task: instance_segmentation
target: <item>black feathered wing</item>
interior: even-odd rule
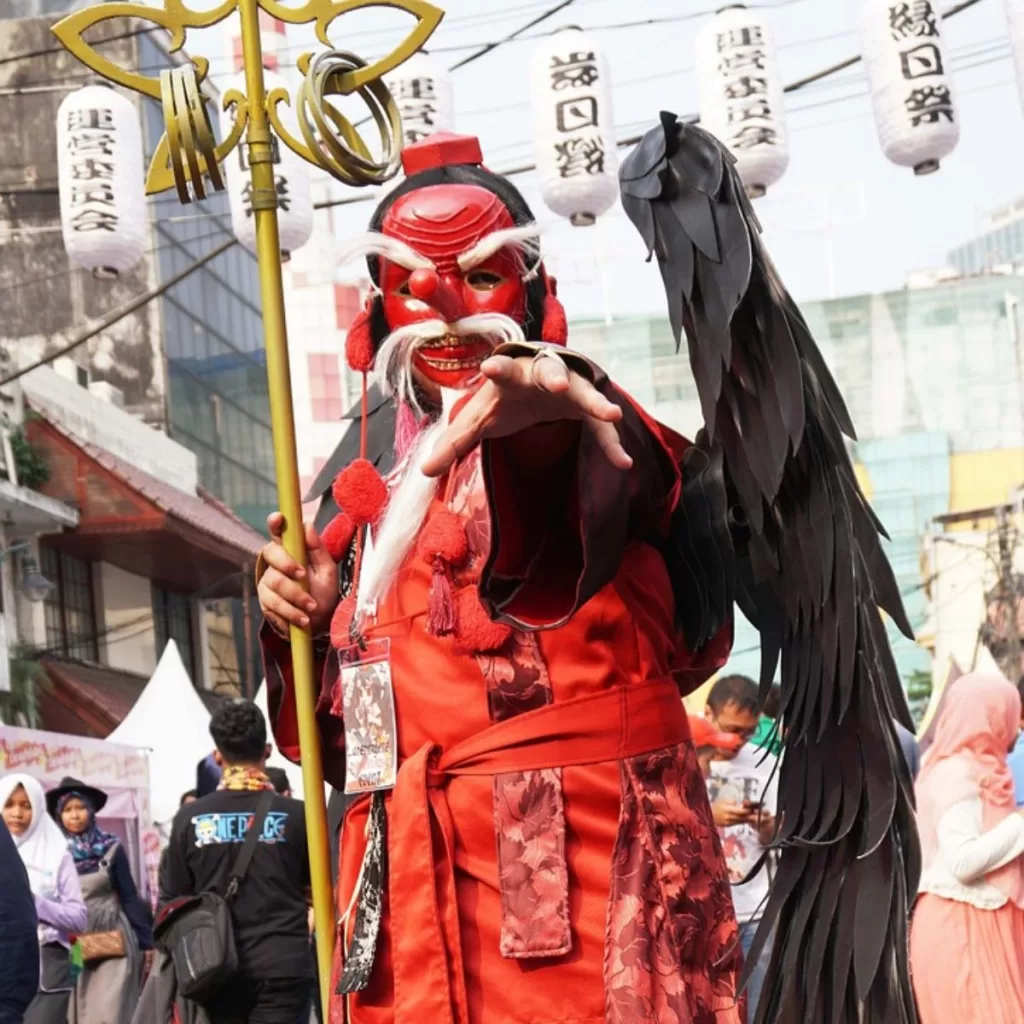
[[[761,688],[766,693],[781,665],[784,748],[779,781],[779,867],[751,961],[774,931],[771,965],[755,1020],[759,1024],[908,1024],[917,1020],[907,966],[907,921],[920,870],[909,773],[893,723],[911,724],[879,609],[884,610],[907,636],[912,635],[893,574],[880,544],[884,532],[860,491],[843,437],[854,435],[848,411],[801,314],[781,283],[760,240],[760,228],[727,150],[710,134],[664,113],[660,127],[649,132],[623,164],[620,174],[623,204],[660,266],[677,343],[685,336],[706,426],[683,462],[683,498],[674,522],[673,552],[680,620],[691,646],[698,649],[728,621],[734,599],[762,636]]]

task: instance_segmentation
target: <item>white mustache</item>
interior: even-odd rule
[[[383,342],[376,356],[374,370],[386,393],[406,402],[419,413],[424,413],[417,398],[412,368],[412,360],[417,350],[425,344],[452,335],[461,338],[471,337],[492,340],[492,347],[511,342],[521,342],[526,339],[522,327],[508,316],[498,313],[485,313],[463,318],[451,324],[439,319],[431,319],[396,328]]]

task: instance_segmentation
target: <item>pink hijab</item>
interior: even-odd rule
[[[980,796],[983,806],[983,827],[987,832],[1015,811],[1014,781],[1007,763],[1007,755],[1018,733],[1021,714],[1021,700],[1016,688],[1003,677],[973,673],[959,679],[950,687],[935,734],[916,785],[918,820],[925,866],[929,865],[938,854],[937,826],[943,814],[954,804]],[[1024,907],[1024,859],[1019,858],[987,877],[987,881],[996,886],[1017,906]]]

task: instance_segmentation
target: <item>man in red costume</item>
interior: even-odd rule
[[[396,467],[386,480],[390,496],[384,514],[361,507],[374,483],[343,472],[333,492],[343,511],[319,536],[309,527],[309,597],[296,584],[297,570],[279,545],[268,546],[259,592],[271,629],[264,632],[276,736],[284,754],[298,758],[285,626],[308,622],[340,648],[362,639],[387,638],[397,715],[398,781],[385,798],[387,829],[382,916],[366,978],[339,977],[351,1022],[587,1022],[735,1021],[735,923],[722,856],[680,698],[717,668],[728,650],[728,636],[698,665],[675,627],[672,591],[662,558],[643,538],[665,527],[680,488],[674,444],[583,358],[548,354],[565,341],[565,319],[537,254],[536,227],[524,201],[509,183],[484,171],[475,139],[433,137],[404,151],[406,180],[387,198],[362,243],[379,293],[348,341],[349,361],[366,370],[370,343],[386,387],[398,403]],[[338,951],[359,958],[370,864],[363,867],[374,799],[360,796],[346,816],[337,897],[339,913],[352,905]],[[339,789],[347,781],[338,664],[324,640],[320,713],[326,778]],[[353,528],[374,520],[354,585],[340,605],[336,563],[345,560]]]
[[[324,471],[322,512],[307,530],[308,571],[295,566],[280,544],[281,517],[272,515],[257,588],[267,622],[262,634],[275,735],[285,756],[299,760],[287,626],[312,627],[322,681],[317,709],[327,780],[349,793],[336,892],[340,921],[330,1020],[364,1024],[739,1024],[737,929],[723,856],[681,700],[727,660],[736,583],[753,562],[751,615],[781,657],[787,753],[780,783],[783,840],[793,842],[765,921],[780,928],[759,1021],[901,1020],[856,1014],[863,999],[887,999],[907,914],[896,905],[889,930],[864,901],[884,893],[883,922],[905,889],[893,878],[894,830],[907,829],[902,789],[875,785],[890,747],[871,618],[858,619],[873,599],[859,564],[884,565],[862,533],[838,546],[846,523],[860,529],[860,511],[829,507],[815,491],[832,471],[817,442],[833,430],[801,387],[776,388],[787,436],[779,443],[757,350],[768,317],[758,314],[718,370],[707,374],[691,349],[698,387],[730,388],[730,408],[753,424],[747,402],[765,418],[762,433],[733,430],[718,446],[727,408],[693,446],[650,418],[591,362],[566,348],[566,318],[541,261],[534,217],[511,183],[485,169],[476,139],[438,134],[405,150],[403,182],[385,198],[352,252],[367,256],[374,292],[347,340],[347,360],[365,379],[359,418]],[[748,207],[719,143],[664,116],[663,136],[652,134],[623,167],[623,194],[674,289],[678,264],[699,280],[669,307],[699,342],[707,319],[733,316],[747,274],[751,303],[782,301],[786,293],[752,272]],[[823,589],[814,544],[764,556],[803,512],[807,493],[827,541],[837,540]],[[764,454],[780,464],[751,480],[741,442],[768,440]],[[801,654],[800,643],[817,643],[819,619],[831,635],[831,655]],[[813,795],[841,769],[849,786],[838,800]],[[788,468],[796,457],[818,459],[824,475]],[[690,226],[697,245],[714,253],[714,268],[688,250]],[[864,669],[846,647],[850,637],[873,659]],[[863,932],[865,953],[853,962],[844,949]],[[773,572],[798,576],[775,592]],[[796,364],[775,340],[785,373]],[[805,375],[820,366],[805,353]]]

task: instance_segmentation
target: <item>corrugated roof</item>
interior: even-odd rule
[[[146,677],[137,674],[54,655],[47,655],[39,661],[56,689],[41,694],[41,715],[43,726],[48,730],[73,735],[93,736],[104,739],[116,728],[132,709],[148,682]],[[196,691],[211,713],[226,699],[201,688]]]
[[[57,430],[98,463],[167,514],[253,558],[257,555],[266,540],[244,522],[225,505],[201,489],[197,495],[187,493],[132,465],[108,451],[79,437],[46,408],[35,410]]]

